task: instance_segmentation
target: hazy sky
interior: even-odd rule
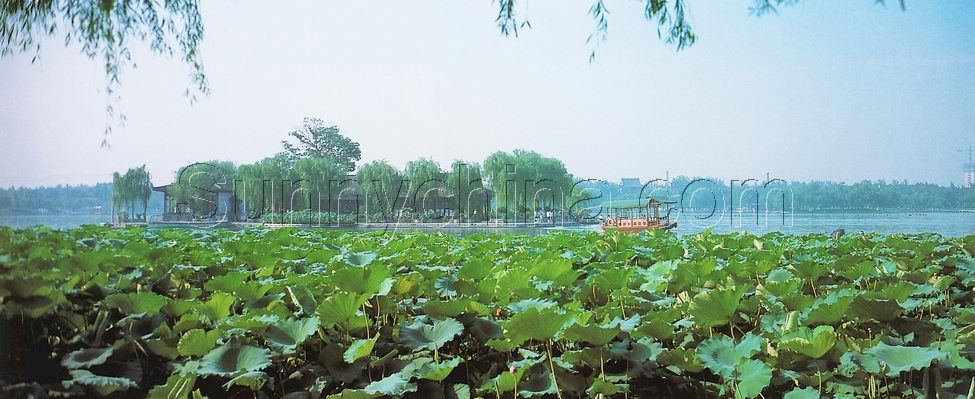
[[[111,172],[146,163],[156,185],[170,182],[179,165],[216,158],[248,163],[280,151],[280,140],[306,116],[317,116],[339,125],[344,134],[361,143],[363,160],[385,159],[401,168],[410,159],[428,155],[446,165],[454,159],[480,161],[495,150],[529,149],[562,159],[576,176],[613,179],[623,176],[705,175],[729,179],[776,177],[791,180],[827,179],[848,182],[874,178],[960,184],[963,156],[955,150],[975,143],[975,1],[908,1],[908,10],[873,5],[873,1],[807,1],[761,18],[748,15],[749,0],[690,1],[690,15],[699,35],[699,43],[680,53],[657,40],[655,27],[642,19],[639,1],[610,1],[609,38],[591,65],[586,38],[593,29],[586,2],[528,1],[524,10],[534,27],[515,38],[502,38],[494,24],[495,6],[490,0],[412,2],[308,1],[269,6],[267,2],[211,0],[202,3],[206,35],[202,51],[213,94],[192,106],[182,93],[190,84],[186,65],[136,48],[137,68],[123,72],[121,107],[129,122],[110,137],[111,149],[100,148],[105,120],[104,74],[99,61],[85,58],[77,46],[63,47],[63,35],[47,41],[40,60],[32,65],[28,54],[0,59],[0,186],[110,181]]]

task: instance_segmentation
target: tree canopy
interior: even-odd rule
[[[289,137],[297,142],[282,141],[285,152],[293,160],[304,158],[329,158],[336,164],[342,167],[347,171],[355,170],[355,163],[361,159],[361,151],[358,143],[341,134],[337,126],[328,124],[321,119],[305,117],[301,127],[289,133]]]
[[[137,168],[131,168],[123,174],[116,172],[113,173],[112,194],[112,201],[113,213],[124,209],[128,207],[131,215],[135,213],[135,205],[139,202],[142,206],[142,214],[144,219],[147,212],[149,201],[152,191],[152,186],[150,180],[150,176],[146,169],[145,164]]]

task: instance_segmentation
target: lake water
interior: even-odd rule
[[[975,234],[975,212],[827,212],[787,214],[784,221],[781,214],[759,215],[757,219],[754,213],[727,212],[723,214],[689,213],[674,213],[671,219],[679,224],[674,231],[681,234],[692,234],[710,228],[719,233],[745,231],[757,234],[774,231],[796,234],[823,232],[828,233],[838,228],[844,229],[848,234],[857,232],[902,233],[934,232],[949,236],[959,236]],[[96,224],[110,221],[110,215],[2,215],[0,219],[0,225],[21,228],[41,224],[60,229],[73,228],[85,224]],[[422,230],[450,233],[478,232],[493,231],[489,229],[434,228]],[[597,226],[583,228],[568,228],[565,230],[598,230]],[[529,233],[536,232],[540,229],[524,229]],[[505,229],[507,233],[513,230]]]
[[[78,227],[85,224],[99,224],[111,221],[111,215],[73,214],[67,215],[60,214],[56,215],[0,215],[0,225],[18,228],[30,227],[37,225],[46,225],[58,229],[65,229]]]
[[[948,236],[961,236],[975,234],[975,212],[824,212],[787,214],[783,220],[782,214],[761,214],[756,218],[755,213],[733,213],[727,212],[723,215],[691,214],[677,215],[678,227],[674,230],[679,233],[695,233],[710,227],[716,232],[723,233],[735,231],[745,231],[757,234],[774,231],[796,234],[823,232],[829,233],[838,228],[844,229],[847,234],[860,232],[901,233],[933,232]]]

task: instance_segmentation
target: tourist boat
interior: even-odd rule
[[[654,229],[668,230],[677,227],[677,222],[671,223],[669,213],[661,217],[660,212],[660,208],[662,204],[671,204],[676,202],[663,202],[659,201],[654,198],[650,198],[646,205],[640,203],[620,204],[612,204],[606,207],[609,211],[609,215],[603,222],[602,227],[603,231],[614,230],[631,233],[638,233],[645,230]]]

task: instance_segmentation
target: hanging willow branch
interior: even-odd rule
[[[118,90],[123,69],[134,64],[129,46],[133,39],[147,43],[152,51],[167,56],[173,56],[175,52],[189,66],[192,86],[183,93],[194,103],[197,93],[208,94],[209,90],[198,48],[203,36],[203,24],[198,7],[198,0],[167,0],[162,2],[150,0],[9,0],[0,4],[0,57],[21,53],[33,53],[32,63],[40,57],[41,39],[63,33],[65,45],[80,44],[83,54],[93,59],[100,58],[104,62],[107,122],[102,144],[106,146],[113,126],[125,124],[125,116],[115,108],[120,101]]]

